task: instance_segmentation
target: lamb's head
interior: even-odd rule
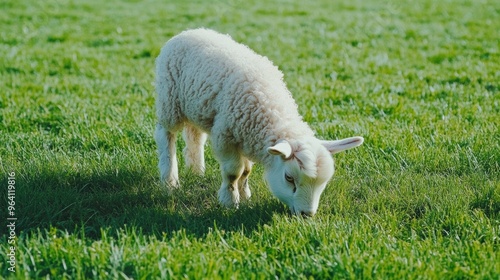
[[[316,213],[321,195],[334,172],[334,162],[331,154],[336,153],[359,146],[363,143],[363,137],[353,137],[345,139],[332,141],[322,141],[315,138],[303,140],[280,140],[273,146],[267,149],[268,153],[273,156],[271,165],[266,168],[266,178],[274,195],[285,204],[290,207],[293,214],[305,216],[312,216]]]

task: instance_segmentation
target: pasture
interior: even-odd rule
[[[2,0],[0,8],[0,278],[13,279],[366,279],[494,279],[500,278],[500,55],[499,50],[500,2],[492,0],[340,1],[256,0],[180,1],[140,0],[81,1],[59,0]],[[180,176],[183,187],[170,195],[160,186],[154,133],[155,122],[154,61],[165,41],[182,30],[204,26],[225,33],[271,59],[284,73],[285,80],[298,105],[300,112],[321,139],[338,139],[358,134],[366,139],[361,147],[335,155],[336,171],[321,199],[317,215],[309,220],[295,217],[271,195],[262,177],[262,168],[256,165],[250,179],[252,199],[238,209],[224,209],[216,199],[221,180],[218,164],[206,147],[207,173],[201,178],[181,168],[185,165],[180,157]],[[179,136],[179,156],[184,143]]]

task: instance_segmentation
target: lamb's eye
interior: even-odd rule
[[[285,180],[291,184],[293,185],[293,193],[295,193],[297,189],[296,184],[295,186],[294,178],[285,173]]]

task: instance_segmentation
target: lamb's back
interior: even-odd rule
[[[174,98],[186,119],[208,132],[211,132],[216,121],[222,122],[217,129],[222,130],[226,129],[234,141],[241,142],[241,146],[249,146],[256,145],[258,141],[266,141],[273,129],[286,130],[287,123],[295,124],[295,131],[308,130],[305,134],[310,134],[309,128],[303,122],[297,111],[297,106],[283,80],[283,74],[269,59],[256,53],[246,46],[236,42],[228,36],[206,29],[196,29],[183,32],[169,40],[162,50],[157,62],[157,78],[171,81],[173,89],[170,93],[171,103]],[[253,141],[247,140],[249,135],[253,136]]]

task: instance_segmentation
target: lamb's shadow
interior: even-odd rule
[[[226,209],[218,204],[216,196],[216,186],[203,181],[197,186],[190,186],[184,189],[177,190],[170,194],[161,189],[156,179],[139,171],[129,170],[105,170],[95,174],[75,174],[44,170],[37,174],[26,174],[17,181],[18,229],[24,232],[30,232],[47,229],[53,227],[70,232],[84,231],[86,237],[99,238],[103,227],[113,234],[126,226],[140,231],[144,234],[157,235],[171,234],[181,230],[198,237],[203,237],[214,227],[228,231],[242,230],[247,234],[262,225],[270,222],[274,212],[285,212],[283,206],[276,202],[242,204],[241,209]],[[2,178],[1,182],[6,182],[7,178]]]

